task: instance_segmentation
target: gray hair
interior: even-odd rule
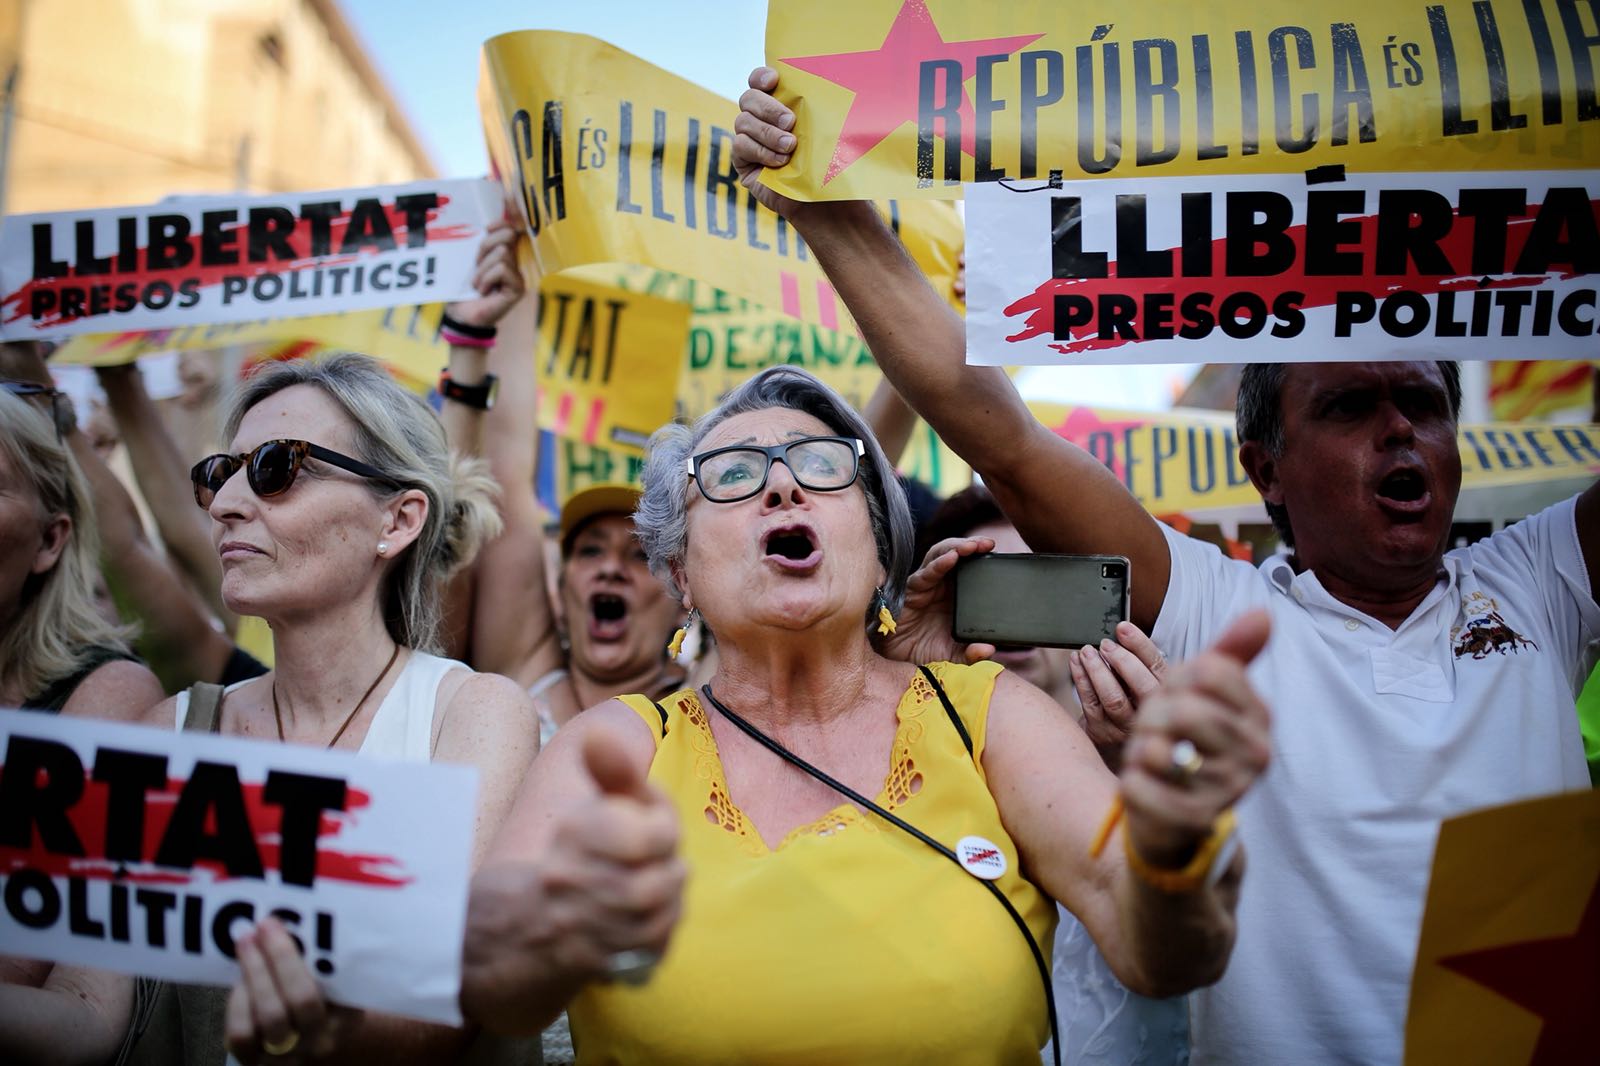
[[[1285,442],[1284,415],[1282,405],[1282,391],[1288,363],[1251,363],[1243,367],[1236,402],[1236,438],[1239,443],[1253,442],[1259,444],[1272,459],[1282,457]],[[1455,361],[1437,361],[1446,388],[1452,419],[1459,419],[1462,394],[1460,367]],[[1294,538],[1287,510],[1282,506],[1263,501],[1273,525],[1286,546],[1293,548]]]
[[[0,389],[0,448],[18,476],[26,481],[37,499],[37,517],[42,523],[63,514],[72,522],[66,543],[54,566],[45,573],[28,575],[9,625],[0,634],[0,681],[22,693],[24,700],[56,681],[74,674],[90,661],[98,645],[126,650],[131,630],[113,626],[96,609],[94,584],[98,566],[99,546],[91,497],[82,473],[60,440],[50,418],[25,400]]]
[[[272,395],[297,384],[318,387],[346,413],[355,428],[355,456],[383,473],[389,482],[363,481],[375,495],[386,500],[411,488],[425,493],[429,513],[419,537],[396,557],[384,593],[383,611],[390,635],[397,643],[424,651],[439,651],[442,584],[449,576],[472,561],[480,547],[503,527],[495,502],[499,490],[482,460],[452,456],[442,425],[424,401],[397,383],[378,361],[357,353],[339,352],[317,360],[299,360],[269,364],[249,377],[235,395],[226,423],[226,435],[231,441],[248,410]]]
[[[653,434],[643,475],[643,492],[635,517],[635,527],[654,574],[666,583],[673,595],[683,600],[673,570],[684,559],[687,537],[686,513],[692,482],[685,474],[686,462],[706,436],[721,423],[736,415],[777,408],[795,410],[815,417],[840,436],[860,439],[867,449],[857,477],[866,497],[878,558],[889,578],[883,590],[890,611],[899,612],[912,562],[913,528],[905,494],[892,466],[865,420],[836,392],[807,371],[789,367],[773,367],[758,374],[729,394],[717,408],[688,426],[672,423]],[[867,624],[876,624],[876,605],[868,609]]]

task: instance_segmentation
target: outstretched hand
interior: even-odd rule
[[[995,543],[991,538],[948,538],[931,547],[921,566],[908,579],[903,607],[895,632],[882,642],[881,651],[889,658],[921,664],[938,661],[976,662],[990,658],[995,654],[995,646],[986,643],[960,644],[952,635],[954,596],[952,572],[961,559],[994,550]]]

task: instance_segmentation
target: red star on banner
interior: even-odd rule
[[[1149,419],[1131,420],[1103,420],[1092,407],[1070,407],[1064,421],[1057,425],[1047,427],[1057,435],[1085,450],[1090,451],[1090,435],[1098,431],[1108,432],[1116,440],[1121,440],[1125,430],[1139,428],[1149,424]],[[1124,479],[1124,459],[1113,445],[1113,456],[1107,467],[1120,479]]]
[[[906,123],[917,121],[920,64],[932,60],[956,60],[962,65],[963,83],[976,72],[975,60],[979,55],[1010,54],[1045,35],[1037,34],[957,42],[944,41],[923,0],[905,0],[880,48],[871,51],[789,58],[780,61],[854,91],[855,95],[823,181],[824,185]],[[962,152],[973,155],[974,119],[970,98],[963,87],[960,107]]]
[[[1600,882],[1597,883],[1577,930],[1571,936],[1527,941],[1440,958],[1439,964],[1468,978],[1543,1019],[1540,1037],[1527,1066],[1552,1066],[1590,1060],[1595,1050],[1593,1020],[1600,1015]]]

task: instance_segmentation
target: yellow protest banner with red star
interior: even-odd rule
[[[538,269],[544,276],[596,264],[639,264],[694,277],[767,308],[830,329],[854,330],[848,313],[797,233],[741,186],[730,163],[738,105],[595,38],[558,32],[525,31],[493,37],[483,46],[479,92],[480,108],[495,169],[524,216]],[[939,292],[950,293],[962,241],[961,219],[946,204],[883,202],[878,206]]]
[[[1031,0],[986,5],[962,0],[771,0],[767,23],[766,62],[780,72],[779,98],[796,111],[798,147],[791,164],[762,178],[779,192],[805,200],[960,196],[962,182],[1097,177],[1299,173],[1346,165],[1367,172],[1592,169],[1600,147],[1594,74],[1598,30],[1593,6],[1564,0],[1493,4],[1454,0],[1398,5],[1387,0],[1347,0],[1310,9],[1302,0],[1193,4],[1138,0],[1103,6]]]
[[[1407,1018],[1405,1063],[1409,1066],[1551,1066],[1594,1061],[1600,1048],[1594,1024],[1600,1016],[1600,792],[1583,791],[1479,811],[1445,821],[1441,827],[1425,909]]]

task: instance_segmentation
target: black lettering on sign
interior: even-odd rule
[[[1316,145],[1319,108],[1319,95],[1311,91],[1301,95],[1301,133],[1295,134],[1290,110],[1292,93],[1288,59],[1288,41],[1293,38],[1296,63],[1300,70],[1314,69],[1316,65],[1314,43],[1310,33],[1302,27],[1286,26],[1274,29],[1268,36],[1269,60],[1274,89],[1274,115],[1276,144],[1286,153],[1303,153]]]
[[[373,198],[363,198],[356,201],[339,250],[341,256],[358,252],[366,246],[378,252],[391,251],[396,247],[391,227],[380,200]]]
[[[1057,279],[1074,278],[1103,278],[1108,276],[1108,255],[1103,252],[1085,252],[1083,248],[1082,223],[1083,217],[1081,198],[1073,196],[1052,196],[1051,201],[1051,218],[1052,276]]]
[[[395,207],[404,214],[407,233],[406,247],[410,249],[424,247],[427,242],[427,226],[428,213],[439,206],[438,194],[433,192],[402,195],[395,198]]]
[[[1145,166],[1165,163],[1177,157],[1180,145],[1180,128],[1177,49],[1174,41],[1162,38],[1133,41],[1133,52],[1136,129],[1137,133],[1136,166]],[[1154,145],[1154,108],[1157,100],[1161,106],[1161,147]],[[1152,53],[1160,57],[1160,78],[1152,73]]]
[[[1060,101],[1064,92],[1063,58],[1058,51],[1033,51],[1020,54],[1021,80],[1019,112],[1021,131],[1019,161],[1019,178],[1035,177],[1037,168],[1038,110]],[[1044,72],[1044,89],[1039,89],[1039,69],[1042,61]]]
[[[1270,276],[1283,273],[1294,265],[1295,247],[1287,232],[1293,220],[1293,206],[1286,196],[1273,192],[1256,192],[1229,192],[1225,199],[1226,226],[1225,257],[1227,275],[1234,277]]]
[[[69,746],[52,741],[13,735],[8,741],[4,766],[0,768],[0,845],[27,851],[32,846],[34,826],[38,828],[40,842],[45,849],[56,854],[83,857],[86,851],[66,813],[82,797],[84,786],[83,766],[75,751]]]
[[[280,831],[280,876],[286,884],[312,886],[316,875],[317,844],[321,819],[324,812],[345,810],[346,784],[341,779],[283,771],[270,771],[264,783],[263,800],[282,807]]]
[[[975,125],[974,148],[974,181],[989,181],[1004,177],[1004,170],[992,168],[993,114],[1007,109],[1004,99],[996,100],[993,91],[993,67],[1009,61],[1008,54],[978,56],[976,60],[976,77],[974,91],[974,121]]]
[[[1600,0],[1558,0],[1557,5],[1567,38],[1576,81],[1576,107],[1578,121],[1593,121],[1600,118],[1600,103],[1597,99],[1593,58],[1594,49],[1600,45]],[[1588,9],[1590,24],[1596,28],[1592,31],[1586,29],[1579,14],[1580,4]]]
[[[552,222],[559,221],[565,218],[564,177],[562,156],[563,132],[563,105],[561,101],[547,101],[544,106],[542,130],[542,182],[543,200],[546,216]]]
[[[1212,68],[1209,35],[1194,35],[1191,39],[1196,84],[1195,93],[1197,148],[1197,158],[1203,160],[1227,157],[1229,148],[1215,142],[1215,112]]]
[[[233,766],[202,761],[196,763],[179,797],[154,859],[155,864],[182,869],[192,869],[196,862],[205,859],[220,862],[229,876],[263,879],[263,868],[246,811],[237,771]]]
[[[633,110],[631,102],[624,100],[619,103],[618,129],[616,210],[621,213],[640,214],[643,209],[632,200],[631,186],[631,169],[633,129],[632,122]]]
[[[31,276],[36,280],[68,276],[71,271],[71,264],[54,258],[53,247],[53,226],[47,222],[32,224],[33,267]]]
[[[1117,266],[1118,277],[1140,278],[1171,277],[1173,272],[1173,253],[1171,249],[1149,250],[1146,197],[1142,195],[1117,195],[1115,203]]]
[[[1380,191],[1374,269],[1378,275],[1396,275],[1406,273],[1408,258],[1415,263],[1418,272],[1425,275],[1448,276],[1455,272],[1438,243],[1449,233],[1453,223],[1453,209],[1448,199],[1435,191],[1424,189],[1411,190],[1385,189]]]
[[[919,68],[917,164],[918,187],[932,186],[934,178],[933,156],[936,121],[943,124],[943,177],[945,185],[960,184],[960,168],[961,120],[959,112],[964,92],[962,86],[963,74],[960,61],[946,59],[924,61]]]
[[[167,783],[167,759],[164,755],[102,748],[96,752],[93,779],[107,785],[106,833],[104,854],[107,859],[116,862],[141,862],[144,858],[144,833],[147,795],[151,790],[164,788]]]
[[[1442,133],[1446,137],[1469,135],[1477,131],[1478,123],[1475,119],[1463,119],[1459,68],[1447,14],[1442,5],[1429,5],[1426,12],[1437,55],[1441,87]]]
[[[1528,116],[1512,111],[1509,79],[1503,46],[1493,8],[1486,0],[1476,0],[1474,7],[1475,18],[1483,48],[1490,89],[1491,111],[1491,128],[1495,131],[1526,128]]]
[[[341,203],[336,200],[301,205],[301,218],[310,222],[310,254],[315,257],[331,254],[331,238],[332,220],[340,213]]]
[[[1122,125],[1120,47],[1117,42],[1106,42],[1101,45],[1105,82],[1101,108],[1096,109],[1096,83],[1094,75],[1094,50],[1092,45],[1077,46],[1076,53],[1078,108],[1078,158],[1080,168],[1090,174],[1106,173],[1115,168],[1120,160]],[[1104,152],[1096,155],[1095,143],[1103,138]],[[1097,128],[1097,119],[1104,122]]]
[[[1378,139],[1371,88],[1361,43],[1354,25],[1349,23],[1336,23],[1331,27],[1333,67],[1332,106],[1333,110],[1330,144],[1334,146],[1348,145],[1350,110],[1355,108],[1359,143],[1369,143]]]
[[[731,161],[734,133],[713,124],[710,134],[708,169],[705,189],[706,229],[711,235],[730,240],[736,239],[738,231],[737,201],[739,188],[737,172],[733,168]],[[719,223],[719,192],[726,218],[726,224]],[[727,168],[723,169],[723,146],[726,140],[729,161]]]

